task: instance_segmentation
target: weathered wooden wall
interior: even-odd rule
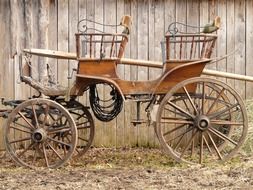
[[[14,54],[19,54],[23,48],[45,48],[72,52],[75,51],[75,43],[74,34],[77,30],[76,24],[80,19],[85,18],[108,24],[118,24],[122,15],[127,14],[132,16],[133,22],[130,39],[125,55],[127,57],[149,60],[162,60],[160,44],[169,24],[174,21],[200,26],[210,21],[217,15],[221,16],[222,20],[222,26],[218,33],[219,37],[214,56],[221,56],[233,51],[237,50],[235,54],[215,64],[208,66],[209,68],[241,74],[253,75],[253,0],[247,0],[137,0],[0,0],[0,97],[5,97],[8,99],[21,99],[26,98],[35,92],[29,87],[19,83],[18,61]],[[103,123],[96,120],[96,136],[94,144],[98,146],[152,146],[157,142],[152,127],[148,127],[144,125],[135,127],[130,124],[131,119],[135,118],[135,105],[130,103],[126,103],[122,112],[115,120],[109,123]],[[72,80],[68,81],[67,77],[70,73],[73,67],[76,67],[76,62],[72,61],[48,59],[38,59],[34,58],[34,63],[33,76],[38,78],[38,70],[42,71],[44,66],[43,62],[48,61],[56,74],[58,81],[65,86],[71,85]],[[147,80],[154,77],[159,74],[159,71],[140,67],[121,66],[118,71],[123,78],[132,80],[139,79]],[[245,98],[253,98],[253,84],[240,81],[222,79],[231,85]],[[86,105],[88,101],[86,94],[84,97],[80,97],[80,101]],[[3,126],[3,121],[1,118],[0,122]],[[118,29],[113,29],[109,31],[114,31]],[[142,116],[145,117],[144,111]],[[95,27],[100,28],[96,24]]]

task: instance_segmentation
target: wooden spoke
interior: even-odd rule
[[[239,126],[243,125],[243,122],[232,121],[220,120],[211,120],[211,124],[220,125],[234,125]]]
[[[48,137],[49,140],[50,138],[50,140],[55,142],[59,144],[65,145],[66,146],[71,147],[71,144],[68,144],[59,140],[53,139],[55,138]]]
[[[168,111],[175,114],[179,116],[181,116],[185,118],[189,118],[189,116],[181,112],[177,112],[176,110],[172,110],[165,107],[164,110]]]
[[[183,125],[180,125],[176,127],[171,130],[166,132],[167,133],[163,133],[163,136],[165,136],[181,128],[185,126],[185,124],[181,124]]]
[[[237,146],[238,143],[228,137],[219,131],[212,127],[211,127],[209,128],[208,129],[208,130],[220,138],[226,141],[226,140],[230,142],[236,146]]]
[[[48,130],[48,134],[51,134],[62,133],[71,131],[71,129],[68,125],[67,127],[64,127],[56,128]]]
[[[204,135],[203,134],[203,138],[204,142],[206,145],[210,153],[212,153],[212,151],[207,140],[206,139]]]
[[[30,149],[34,147],[36,144],[37,143],[33,142],[19,154],[17,155],[20,157]]]
[[[80,137],[77,138],[83,141],[88,142],[88,140]]]
[[[187,96],[189,101],[190,101],[190,103],[192,106],[196,114],[197,112],[198,114],[198,111],[195,105],[194,104],[193,100],[192,99],[189,94],[189,93],[184,85],[183,89]]]
[[[49,147],[49,148],[53,150],[53,152],[57,155],[58,159],[59,157],[62,161],[63,159],[61,156],[50,143],[47,142],[47,144]]]
[[[32,104],[32,109],[35,120],[36,126],[35,124],[35,128],[38,128],[39,126],[37,114],[34,107],[34,104]]]
[[[218,156],[221,160],[223,159],[221,154],[216,145],[212,137],[208,131],[207,132],[208,136],[211,141]]]
[[[39,148],[39,144],[36,143],[35,146],[35,148],[33,156],[32,165],[34,165],[34,164],[37,159],[37,153]]]
[[[167,103],[172,106],[172,107],[176,109],[182,113],[183,113],[191,118],[194,118],[194,116],[189,113],[175,104],[170,101]]]
[[[203,115],[205,112],[205,105],[204,107],[205,103],[205,90],[206,84],[207,83],[203,82],[202,91],[202,101],[201,106],[202,104],[201,110]]]
[[[17,143],[17,142],[21,142],[31,140],[31,137],[28,137],[20,139],[17,140],[9,141],[10,144]]]
[[[85,114],[84,112],[83,114],[82,114],[78,117],[76,119],[77,121],[86,115]],[[76,114],[76,113],[75,112],[75,114]]]
[[[188,112],[190,113],[190,111],[191,111],[186,102],[184,98],[183,100],[182,100]]]
[[[200,135],[200,152],[199,163],[202,164],[203,160],[203,141],[204,143],[203,138],[203,133],[201,130]]]
[[[27,127],[26,125],[21,124],[16,121],[14,121],[13,124],[18,125],[31,131],[32,131],[32,128],[31,127]],[[12,126],[14,125],[9,125]]]
[[[193,124],[193,121],[186,120],[179,118],[164,117],[162,117],[161,123],[167,123],[182,124]]]
[[[46,105],[45,111],[45,115],[43,123],[43,126],[46,126],[46,122],[48,118],[49,112],[49,105],[48,104],[44,104]]]
[[[42,143],[43,151],[45,162],[47,167],[49,167],[49,164],[46,151],[44,143]]]
[[[210,114],[209,117],[211,119],[216,118],[218,115],[220,117],[225,113],[238,106],[239,104],[238,103],[233,105],[229,107],[228,107],[225,109],[221,111]]]
[[[225,90],[225,88],[223,88],[219,93],[218,95],[212,104],[209,108],[206,114],[208,115],[212,110],[215,105],[220,97],[222,96]]]
[[[182,133],[183,134],[178,135],[172,139],[171,139],[166,142],[168,142],[172,141],[182,136],[183,136],[195,128],[191,127],[189,127],[187,130]]]
[[[78,130],[91,128],[93,126],[87,125],[89,126],[85,126],[77,127]]]
[[[18,113],[24,120],[32,129],[36,129],[35,128],[27,119],[20,111]]]
[[[183,157],[185,153],[187,149],[188,150],[190,146],[191,145],[193,140],[197,134],[198,132],[197,130],[192,136],[190,140],[188,142],[186,146],[183,150],[180,156],[180,158],[184,158]]]
[[[32,134],[32,132],[31,131],[27,131],[19,128],[12,125],[9,127],[19,131],[30,134]],[[30,129],[29,127],[28,129]]]
[[[82,123],[77,122],[76,125],[77,126],[83,125],[89,123],[89,121],[84,121],[86,122],[80,122]]]

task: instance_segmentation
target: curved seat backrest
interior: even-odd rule
[[[124,54],[126,43],[127,45],[128,39],[128,35],[130,34],[131,24],[131,17],[127,15],[126,15],[121,18],[120,26],[123,26],[124,28],[122,33],[106,33],[98,30],[94,28],[89,28],[85,27],[85,30],[78,33],[76,35],[77,58],[91,58],[100,59],[107,58],[105,59],[116,58],[122,58]],[[87,32],[91,30],[92,32]]]

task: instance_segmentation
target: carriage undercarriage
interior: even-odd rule
[[[92,144],[95,132],[95,124],[91,114],[91,110],[97,119],[106,122],[113,120],[120,113],[124,101],[135,101],[137,106],[137,118],[132,124],[136,125],[143,122],[140,118],[140,105],[142,101],[148,103],[145,110],[148,116],[146,122],[154,127],[155,133],[164,152],[179,162],[204,164],[210,162],[228,160],[235,154],[244,142],[246,137],[248,124],[246,111],[243,101],[236,91],[226,84],[215,79],[200,77],[205,65],[211,62],[210,58],[217,36],[212,34],[166,34],[164,43],[166,57],[163,65],[150,64],[131,61],[122,58],[127,42],[130,22],[129,17],[124,17],[121,24],[126,27],[122,34],[113,34],[80,32],[76,34],[77,54],[53,51],[32,49],[24,51],[28,60],[25,65],[20,64],[21,81],[29,85],[48,98],[36,97],[25,100],[3,101],[2,104],[12,108],[0,111],[0,116],[7,118],[4,130],[4,138],[6,149],[14,161],[21,165],[33,168],[42,167],[57,168],[62,166],[72,157],[80,157],[87,151]],[[58,83],[45,85],[33,79],[25,69],[29,68],[31,55],[77,60],[78,64],[75,83],[70,89],[62,88]],[[157,68],[161,68],[161,75],[156,79],[149,81],[126,81],[117,76],[116,68],[120,64],[137,65]],[[81,96],[89,90],[90,108],[77,101],[77,97]],[[100,97],[99,86],[106,88],[109,93],[106,98]]]

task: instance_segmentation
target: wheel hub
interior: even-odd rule
[[[208,117],[204,115],[199,115],[201,116],[197,116],[195,120],[195,126],[199,129],[203,131],[207,129],[210,125],[210,121]]]
[[[44,142],[46,140],[47,136],[46,131],[44,129],[40,128],[41,129],[37,129],[33,132],[32,137],[32,139],[36,142]]]

